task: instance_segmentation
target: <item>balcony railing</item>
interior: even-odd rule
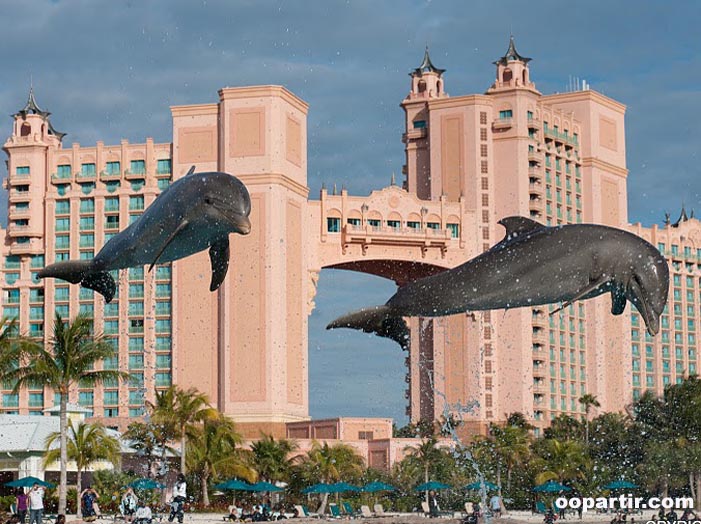
[[[513,118],[509,117],[505,117],[507,118],[498,118],[493,121],[492,126],[493,129],[507,129],[512,127],[513,123]]]

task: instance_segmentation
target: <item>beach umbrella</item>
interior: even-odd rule
[[[277,492],[284,491],[283,488],[277,486],[273,484],[268,482],[261,481],[251,485],[251,491],[268,492]]]
[[[302,490],[302,494],[311,494],[330,493],[334,493],[337,491],[333,491],[330,484],[320,483],[308,487]]]
[[[252,487],[253,485],[247,482],[236,479],[232,479],[213,486],[215,489],[226,490],[252,491],[256,491]]]
[[[630,482],[621,479],[614,481],[602,487],[605,489],[614,490],[619,489],[634,489],[640,487]]]
[[[144,490],[161,489],[166,487],[165,485],[156,481],[152,479],[144,478],[140,478],[127,485],[135,489]]]
[[[396,488],[393,486],[383,482],[371,482],[362,487],[360,491],[372,493],[382,491],[396,491]]]
[[[570,491],[573,489],[553,480],[544,483],[533,488],[534,493],[535,492],[554,493],[564,491]]]
[[[55,484],[50,483],[36,477],[31,476],[27,476],[16,480],[5,483],[6,486],[11,487],[32,487],[35,483],[41,486],[51,488],[55,486]]]
[[[481,483],[478,481],[472,483],[465,486],[464,485],[464,489],[469,490],[473,490],[477,491],[481,489]],[[484,485],[487,490],[498,490],[499,488],[497,485],[488,481],[484,481]]]
[[[419,485],[414,488],[415,491],[421,491],[436,490],[449,489],[452,487],[446,484],[434,481],[430,481]]]
[[[341,493],[350,491],[357,492],[361,491],[361,488],[344,482],[337,482],[328,486],[333,489],[332,493]]]

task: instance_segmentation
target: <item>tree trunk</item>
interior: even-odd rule
[[[60,469],[59,492],[58,514],[66,514],[67,480],[67,439],[66,435],[67,425],[67,408],[68,392],[67,387],[62,385],[60,393],[60,419],[59,423],[60,439]]]
[[[429,480],[429,468],[428,464],[424,466],[425,480],[426,484]],[[429,492],[427,489],[425,492],[425,498],[426,504],[429,504],[429,500],[428,496]]]
[[[695,476],[696,486],[696,495],[694,508],[701,508],[701,472],[696,472]]]
[[[511,493],[510,492],[511,486],[511,482],[512,470],[511,468],[507,468],[507,492]],[[500,495],[501,497],[501,492]]]
[[[689,484],[691,496],[696,502],[695,485],[695,476],[694,472],[690,472],[689,475]]]
[[[209,473],[206,467],[202,475],[201,479],[202,493],[202,502],[204,507],[209,507],[210,503],[208,495],[208,481]]]
[[[80,519],[82,518],[81,496],[82,486],[81,469],[77,468],[77,478],[76,485],[77,495],[76,493],[77,500],[77,504],[76,508],[77,514],[77,518]]]
[[[180,429],[182,430],[181,443],[181,463],[180,472],[185,475],[186,472],[186,465],[185,461],[186,457],[186,442],[185,425]]]

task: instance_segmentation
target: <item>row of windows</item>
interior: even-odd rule
[[[651,373],[655,371],[654,360],[645,360],[645,372]],[[671,370],[671,364],[669,360],[662,360],[662,373],[669,373]],[[676,361],[675,368],[676,373],[681,374],[685,371],[684,363],[680,361]],[[640,360],[634,358],[632,361],[632,367],[633,371],[641,371],[641,365]],[[695,374],[697,366],[693,361],[688,364],[688,370],[689,374]]]
[[[341,233],[341,219],[334,217],[327,217],[327,232],[334,233]],[[459,224],[446,224],[446,229],[450,231],[452,238],[459,238]],[[401,229],[401,221],[395,220],[386,220],[386,227],[393,229]],[[375,228],[382,228],[382,221],[378,219],[367,219],[366,221],[369,226]],[[417,221],[407,221],[405,224],[407,228],[421,230],[421,222]],[[357,227],[362,227],[361,219],[357,218],[348,218],[347,223],[352,226]],[[425,229],[440,231],[440,223],[428,222],[425,225]]]
[[[684,347],[675,347],[675,358],[681,361],[684,357]],[[662,346],[661,353],[663,358],[671,358],[670,346]],[[689,360],[695,360],[697,356],[696,348],[688,348],[687,355]],[[633,343],[631,349],[633,356],[640,356],[640,345]],[[645,350],[646,357],[654,357],[654,350],[652,345],[646,345],[646,352]]]
[[[131,160],[128,168],[129,174],[146,174],[146,164],[145,160]],[[111,161],[105,163],[104,174],[112,176],[117,176],[121,174],[122,167],[120,161]],[[172,171],[172,164],[171,159],[157,159],[156,174],[170,174]],[[91,177],[97,174],[96,163],[82,163],[80,169],[78,176],[83,177]],[[57,166],[56,174],[57,178],[70,178],[72,173],[72,166],[69,164],[62,164]],[[26,173],[22,174],[29,174],[29,168],[17,168],[20,175],[19,169],[26,169]]]

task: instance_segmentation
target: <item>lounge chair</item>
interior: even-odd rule
[[[356,514],[356,513],[353,509],[350,503],[346,501],[342,501],[342,509],[345,514],[351,518],[355,518]]]
[[[537,501],[535,507],[535,513],[538,514],[545,514],[547,510],[545,503],[541,501]]]
[[[335,503],[330,503],[329,505],[329,509],[332,517],[335,518],[339,518],[339,520],[342,516],[339,508],[337,504]]]
[[[361,505],[360,512],[361,510],[361,516],[364,518],[371,518],[375,517],[375,516],[367,505]]]
[[[383,507],[382,504],[378,503],[374,505],[374,510],[375,514],[379,517],[393,517],[401,515],[399,513],[391,512],[385,512]]]
[[[311,512],[306,505],[302,505],[299,507],[303,510],[302,511],[299,516],[302,516],[310,518],[320,518],[321,516],[319,512]]]

